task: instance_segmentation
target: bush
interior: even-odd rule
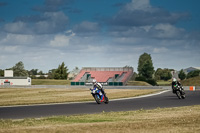
[[[139,76],[141,77],[136,77],[136,79],[134,80],[139,81],[144,81],[154,86],[158,84],[157,83],[155,79],[146,79],[145,77]]]
[[[186,78],[186,74],[184,72],[182,68],[178,75],[178,77],[182,80],[184,80]]]
[[[158,80],[165,80],[166,81],[172,78],[172,75],[169,69],[164,69],[158,68],[155,73],[155,79]]]
[[[187,75],[187,80],[189,78],[196,77],[200,75],[200,70],[196,70],[189,72]]]
[[[156,80],[152,79],[150,79],[146,81],[148,83],[154,86],[157,86],[157,84]]]
[[[146,78],[142,76],[138,77],[137,78],[136,76],[135,81],[146,81]]]

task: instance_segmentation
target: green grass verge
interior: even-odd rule
[[[200,86],[200,76],[196,76],[198,77],[194,77],[192,78],[186,79],[180,82],[185,86]]]
[[[7,132],[24,133],[28,132],[29,133],[39,132],[46,133],[59,133],[63,132],[90,133],[94,132],[97,133],[107,132],[112,133],[119,133],[123,132],[125,133],[140,132],[160,133],[167,132],[196,133],[200,132],[200,104],[195,106],[189,106],[173,108],[159,108],[151,110],[143,110],[143,109],[135,111],[117,112],[104,112],[97,114],[78,115],[68,116],[58,116],[45,118],[35,119],[10,120],[0,120],[0,132]]]
[[[32,89],[28,88],[0,88],[0,98],[1,98],[0,102],[0,106],[17,105],[25,105],[38,104],[57,103],[70,102],[89,101],[93,101],[94,99],[91,94],[89,88],[87,89],[79,88],[81,89],[75,88],[70,88],[66,89],[60,88],[62,89],[56,88],[36,88]],[[143,95],[153,93],[160,91],[161,90],[151,89],[145,89],[143,90],[139,89],[105,89],[106,92],[109,99],[113,99],[131,97]]]
[[[70,85],[70,80],[62,80],[48,79],[32,79],[32,85]]]
[[[163,80],[158,80],[157,83],[159,86],[170,86],[172,82],[172,80],[165,81]]]
[[[127,86],[152,86],[146,82],[142,81],[128,81],[127,84]]]

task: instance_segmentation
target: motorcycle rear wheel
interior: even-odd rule
[[[184,99],[185,99],[185,95],[182,95],[181,98]]]
[[[108,104],[109,102],[109,100],[107,96],[105,96],[105,104]]]

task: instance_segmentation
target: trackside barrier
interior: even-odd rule
[[[84,87],[85,83],[86,82],[71,82],[72,87],[74,85],[83,85]]]
[[[65,89],[80,88],[88,88],[92,87],[92,83],[91,85],[80,85],[80,82],[79,85],[0,85],[0,89],[3,88],[30,88],[34,89],[35,88],[61,88]],[[171,86],[116,86],[112,85],[114,86],[103,85],[104,88],[107,89],[164,89],[171,90]],[[200,91],[200,86],[193,86],[195,87],[195,91]],[[185,90],[190,90],[190,86],[183,86]]]
[[[195,86],[190,86],[190,91],[195,91]]]
[[[123,82],[104,82],[106,83],[101,83],[102,85],[107,86],[123,86]],[[74,85],[79,86],[80,85],[81,86],[85,86],[83,85],[89,86],[87,85],[92,85],[92,83],[89,83],[85,82],[87,83],[83,82],[71,82],[71,86],[76,86]]]

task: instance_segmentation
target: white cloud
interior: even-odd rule
[[[50,41],[50,45],[54,47],[64,47],[70,45],[70,39],[74,36],[76,35],[73,33],[72,34],[68,36],[60,34],[55,36],[53,40]]]
[[[156,37],[161,38],[181,38],[179,37],[183,38],[183,36],[182,36],[185,31],[183,30],[185,29],[179,28],[178,28],[170,24],[157,24],[156,26],[151,29],[155,29],[153,35],[154,33]]]
[[[39,15],[27,16],[18,17],[14,22],[8,23],[3,26],[4,31],[9,33],[20,34],[49,34],[61,32],[65,31],[68,25],[68,20],[69,22],[68,16],[67,16],[62,12],[47,12]]]
[[[4,37],[1,41],[0,39],[0,44],[5,45],[23,45],[30,44],[30,41],[31,43],[34,39],[35,38],[31,35],[16,34],[14,34],[8,33],[5,38]]]
[[[148,0],[132,0],[132,2],[126,5],[126,9],[129,10],[142,10],[149,11],[151,7],[150,5],[150,1]]]
[[[161,23],[167,23],[174,24],[183,19],[188,18],[188,14],[186,13],[172,13],[167,11],[167,10],[160,8],[151,6],[149,0],[131,0],[133,1],[129,3],[123,8],[121,8],[121,9],[117,14],[112,17],[111,18],[108,22],[111,26],[122,26],[127,27],[136,26],[134,27],[142,26],[146,26],[153,25]]]
[[[26,23],[19,21],[17,22],[9,23],[4,25],[4,29],[6,32],[13,33],[21,33],[23,31],[28,31],[28,28]]]
[[[167,48],[163,47],[157,47],[159,48],[155,47],[153,50],[153,53],[164,53],[169,51]]]
[[[137,64],[140,55],[146,52],[152,55],[155,66],[153,67],[167,67],[174,68],[178,66],[170,66],[181,57],[188,64],[198,66],[199,62],[195,61],[200,59],[199,50],[199,39],[198,34],[191,35],[183,29],[179,28],[175,25],[184,15],[180,13],[172,13],[164,9],[151,6],[150,0],[132,0],[117,13],[110,17],[110,21],[107,23],[101,23],[93,19],[95,21],[86,20],[78,22],[80,24],[74,25],[71,23],[71,30],[69,30],[68,25],[70,18],[63,12],[42,12],[38,15],[21,17],[1,27],[5,31],[0,33],[0,68],[9,68],[19,61],[23,61],[26,69],[31,69],[36,68],[48,73],[48,70],[58,67],[58,65],[64,61],[67,66],[71,69],[76,66],[80,68],[85,66],[104,67],[111,67],[130,65],[134,67],[137,71]],[[182,68],[184,63],[182,60],[180,68]],[[103,24],[108,24],[102,29]],[[191,58],[191,52],[195,56]],[[173,57],[178,57],[175,59],[171,58]]]
[[[2,48],[1,48],[4,52],[15,53],[17,52],[18,54],[20,50],[21,51],[18,46],[6,46]]]

